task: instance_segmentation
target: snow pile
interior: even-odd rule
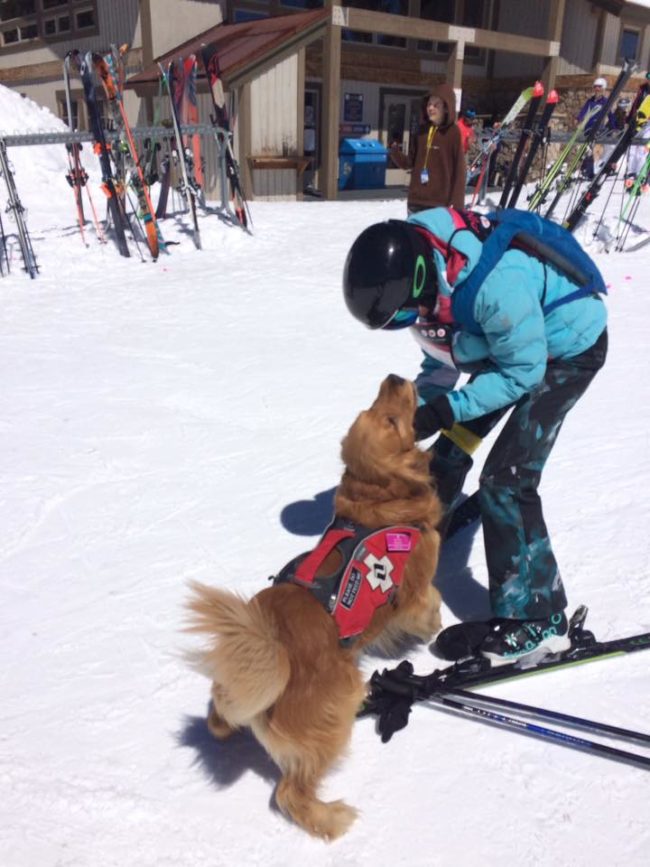
[[[8,156],[19,198],[27,211],[27,223],[30,231],[41,231],[73,225],[76,213],[73,192],[66,180],[69,164],[65,144],[40,144],[8,147]],[[68,128],[62,119],[58,118],[48,109],[0,84],[0,136],[7,136],[57,132],[67,132]],[[97,204],[103,208],[103,196],[98,186],[100,175],[96,157],[92,154],[92,145],[84,144],[82,152],[82,162],[91,179],[90,184],[91,192]],[[0,202],[5,200],[4,180],[0,180]]]
[[[46,107],[41,106],[33,100],[5,86],[0,83],[0,135],[4,136],[48,132],[60,132],[68,130],[66,124]]]

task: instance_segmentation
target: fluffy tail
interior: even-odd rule
[[[213,695],[217,698],[219,714],[233,727],[249,725],[253,718],[273,705],[286,688],[290,674],[289,658],[286,649],[279,639],[277,627],[271,615],[265,612],[257,597],[247,601],[229,592],[191,582],[193,594],[188,603],[188,607],[192,613],[187,631],[212,635],[212,644],[206,650],[190,654],[190,665],[214,681]]]

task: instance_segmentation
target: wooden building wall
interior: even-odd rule
[[[497,29],[503,32],[538,38],[548,38],[547,32],[550,0],[535,0],[535,2],[519,2],[519,0],[501,0],[498,9]],[[527,55],[498,51],[494,55],[491,78],[505,78],[518,77],[533,78],[541,74],[543,58]]]
[[[90,50],[102,52],[108,50],[111,44],[128,44],[131,48],[127,73],[140,70],[143,62],[143,41],[140,0],[97,0],[98,32],[86,36],[30,46],[27,42],[19,52],[0,53],[0,83],[19,91],[59,115],[58,104],[63,92],[63,60],[70,49]],[[221,21],[221,8],[218,2],[205,2],[201,0],[151,0],[151,7],[155,14],[151,18],[152,39],[147,49],[156,57],[172,47]],[[144,107],[134,93],[126,91],[125,103],[133,122],[146,123]],[[76,90],[81,93],[81,82],[73,82]]]
[[[299,77],[298,62],[299,58],[296,54],[278,64],[268,72],[255,79],[251,84],[251,157],[285,157],[298,156],[298,83]],[[298,190],[297,174],[295,169],[289,167],[271,169],[259,168],[253,169],[252,176],[254,195],[272,200],[294,199]]]
[[[604,14],[602,10],[594,6],[587,0],[571,0],[566,5],[561,44],[561,53],[558,63],[558,75],[570,75],[591,73],[596,60],[601,28],[601,20],[618,34],[619,20],[614,16]]]
[[[175,0],[150,0],[151,10],[151,27],[153,56],[159,56],[169,51],[182,42],[209,28],[217,25],[223,21],[223,15],[221,6],[218,0]]]

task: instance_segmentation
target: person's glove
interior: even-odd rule
[[[377,672],[371,677],[370,684],[371,689],[358,716],[370,714],[377,716],[377,728],[383,743],[388,742],[394,733],[406,727],[415,695],[408,681],[413,675],[413,666],[408,660],[404,660],[392,671],[385,670],[381,675]]]
[[[382,701],[381,705],[378,709],[378,723],[377,727],[383,743],[387,743],[392,737],[394,733],[401,730],[407,726],[412,704],[412,699],[408,697],[395,695],[386,695]]]
[[[441,429],[449,429],[453,426],[455,419],[449,402],[445,396],[441,395],[431,403],[420,406],[416,409],[414,420],[414,424],[416,440],[422,440],[431,437]]]

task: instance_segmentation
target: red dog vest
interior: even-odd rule
[[[412,526],[400,525],[373,530],[337,518],[327,529],[314,550],[295,558],[274,577],[274,583],[291,582],[310,590],[333,616],[338,628],[340,641],[345,644],[352,643],[367,627],[376,609],[391,602],[403,578],[405,565],[421,534],[420,530]],[[316,576],[326,558],[335,548],[341,552],[341,565],[330,575]]]

